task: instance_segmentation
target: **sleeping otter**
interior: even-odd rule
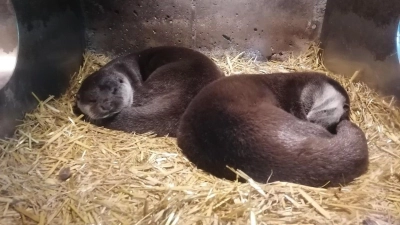
[[[153,132],[158,136],[176,136],[179,119],[194,96],[207,84],[224,76],[222,72],[211,59],[199,52],[188,48],[164,46],[149,49],[117,58],[113,60],[84,80],[77,94],[77,113],[83,113],[89,121],[96,125],[115,130],[139,133]]]
[[[289,182],[312,186],[335,186],[348,183],[365,172],[368,167],[368,151],[367,142],[363,131],[349,120],[349,98],[345,90],[339,83],[323,74],[310,72],[299,72],[297,73],[280,73],[264,75],[243,75],[226,77],[216,81],[204,87],[189,105],[181,119],[178,131],[178,145],[189,160],[193,162],[197,167],[218,177],[233,180],[237,176],[225,166],[241,170],[258,182],[277,181]],[[335,133],[329,132],[330,128]]]

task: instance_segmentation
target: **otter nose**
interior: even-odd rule
[[[108,105],[105,104],[101,104],[103,105],[100,105],[101,110],[105,111],[109,111],[111,109],[110,105],[106,104]]]

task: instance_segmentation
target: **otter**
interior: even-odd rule
[[[215,80],[224,77],[224,73],[220,69],[210,58],[195,50],[183,47],[165,46],[160,46],[119,57],[111,61],[97,71],[87,77],[82,83],[77,93],[75,112],[79,114],[84,114],[84,118],[93,124],[110,129],[133,133],[146,133],[151,132],[158,136],[167,136],[176,137],[179,119],[194,96],[205,86]]]
[[[364,132],[349,119],[350,109],[350,101],[346,90],[336,81],[321,73],[315,72],[293,72],[291,73],[256,74],[246,74],[222,78],[204,87],[192,101],[182,116],[178,130],[177,143],[185,156],[199,168],[217,177],[233,180],[237,178],[236,174],[229,170],[226,166],[243,171],[254,180],[261,183],[279,181],[311,186],[331,187],[341,185],[345,185],[364,173],[368,168],[368,149],[367,142]],[[243,178],[238,179],[243,182]]]

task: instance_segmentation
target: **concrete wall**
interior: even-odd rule
[[[361,80],[385,95],[394,95],[400,98],[400,65],[398,59],[395,40],[398,22],[400,15],[400,1],[396,0],[328,0],[325,20],[323,26],[323,30],[321,36],[322,46],[324,49],[324,59],[326,67],[334,72],[345,74],[348,76],[352,76],[356,70],[361,70],[360,76]]]
[[[395,0],[257,0],[148,0],[82,0],[86,19],[86,35],[89,48],[105,53],[120,54],[160,45],[176,45],[207,50],[244,51],[251,55],[256,55],[261,61],[275,54],[290,51],[297,53],[305,49],[310,41],[322,41],[326,66],[332,71],[350,76],[357,70],[361,70],[362,80],[370,86],[387,94],[392,94],[400,97],[399,64],[395,47],[395,33],[400,11],[400,1]]]
[[[138,50],[153,46],[164,45],[176,45],[207,50],[214,50],[219,49],[228,50],[232,49],[258,55],[264,58],[268,57],[275,53],[290,51],[298,52],[304,49],[310,40],[318,39],[324,15],[326,0],[255,0],[251,1],[239,0],[83,0],[86,19],[88,46],[96,51],[119,54],[134,50]]]

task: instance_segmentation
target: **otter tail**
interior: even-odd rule
[[[290,182],[312,186],[332,186],[345,185],[364,173],[368,167],[368,147],[364,133],[359,127],[349,121],[345,120],[339,123],[336,135],[332,135],[321,127],[315,124],[307,123],[309,126],[302,124],[301,130],[288,128],[282,133],[269,130],[261,135],[246,131],[237,133],[238,129],[243,130],[248,129],[245,125],[238,128],[225,128],[216,132],[205,118],[203,122],[194,120],[181,122],[178,137],[178,145],[186,156],[199,168],[218,177],[233,180],[237,176],[225,166],[241,170],[258,182],[264,183],[277,181]],[[210,129],[203,130],[195,123],[199,122]],[[295,127],[299,125],[297,121],[292,121],[290,126]],[[319,132],[312,130],[320,127]],[[212,124],[216,126],[220,124],[216,123]],[[303,130],[305,135],[300,134]]]
[[[302,165],[298,165],[301,169],[302,175],[298,173],[298,177],[304,177],[309,180],[303,184],[314,186],[319,186],[323,185],[330,186],[334,186],[345,185],[366,172],[368,168],[368,161],[369,159],[367,141],[364,133],[357,125],[347,120],[342,120],[337,127],[337,134],[330,138],[317,140],[310,146],[310,150],[304,154],[299,156],[298,162],[299,161],[304,163]],[[312,154],[308,155],[306,154],[311,152]]]
[[[306,122],[293,121],[283,130],[275,135],[269,136],[265,135],[264,140],[256,139],[260,144],[251,144],[245,147],[250,150],[249,152],[250,156],[241,156],[234,159],[245,158],[248,164],[243,166],[236,164],[238,168],[248,172],[253,179],[262,182],[284,181],[297,183],[312,186],[323,186],[327,187],[334,186],[346,185],[364,173],[368,168],[368,150],[367,141],[363,132],[358,126],[347,120],[343,120],[338,124],[335,136],[318,125]]]

